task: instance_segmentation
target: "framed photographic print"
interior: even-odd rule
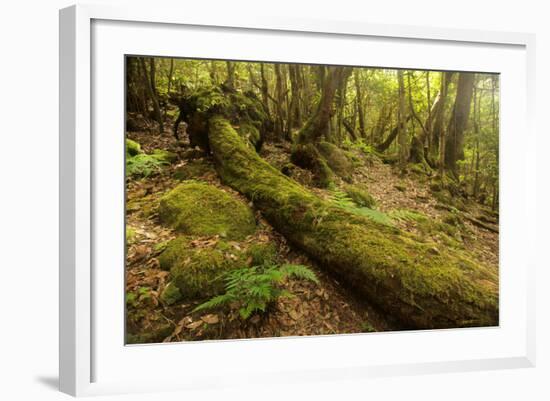
[[[60,12],[60,155],[61,209],[60,234],[60,390],[75,395],[199,388],[269,381],[322,380],[414,373],[533,366],[534,360],[532,256],[535,182],[533,146],[516,147],[518,134],[523,144],[533,143],[532,120],[534,38],[530,35],[337,22],[265,19],[234,21],[140,9],[114,9],[101,6],[74,6]]]

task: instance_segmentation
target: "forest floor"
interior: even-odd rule
[[[179,160],[147,178],[127,180],[126,194],[127,200],[127,242],[126,275],[127,315],[127,343],[163,342],[195,340],[338,334],[396,330],[402,329],[400,324],[345,288],[334,278],[328,275],[304,254],[294,249],[256,212],[256,218],[259,227],[254,236],[258,240],[274,243],[283,262],[309,266],[319,278],[319,284],[301,280],[286,281],[284,285],[295,297],[281,298],[264,314],[256,315],[244,322],[235,314],[215,312],[192,312],[200,302],[186,302],[167,305],[160,297],[169,280],[169,272],[160,269],[158,257],[168,241],[178,235],[159,223],[158,206],[160,197],[180,183],[182,179],[194,179],[204,181],[245,202],[242,196],[220,182],[210,158],[202,157],[188,148],[185,137],[178,143],[168,130],[161,135],[154,134],[143,125],[140,131],[128,132],[127,137],[138,142],[147,154],[159,148],[179,153]],[[451,246],[466,250],[471,255],[487,265],[498,269],[498,215],[473,201],[461,200],[457,202],[450,196],[443,198],[434,193],[432,178],[428,173],[416,170],[403,174],[377,156],[357,149],[349,149],[359,161],[353,173],[353,183],[366,187],[376,202],[376,209],[391,219],[392,223],[401,229],[428,238],[439,246]],[[289,145],[265,143],[259,154],[279,170],[289,162],[290,149]],[[309,172],[295,168],[292,177],[326,199],[334,199],[335,195],[345,183],[336,179],[336,186],[330,189],[320,189],[312,186]],[[201,237],[193,242],[196,247],[207,246],[220,239],[216,237]]]

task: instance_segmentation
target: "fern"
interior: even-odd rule
[[[289,292],[281,288],[283,283],[287,278],[292,278],[311,281],[318,284],[319,282],[314,272],[304,265],[285,264],[281,266],[273,265],[267,265],[250,267],[246,267],[226,273],[224,278],[225,284],[225,294],[214,297],[196,307],[193,312],[211,309],[216,309],[231,303],[237,303],[239,315],[243,320],[247,320],[250,316],[256,312],[265,312],[270,304],[281,298],[290,297],[294,296]]]
[[[424,214],[411,210],[401,209],[396,210],[392,210],[389,214],[392,219],[400,221],[409,222],[425,222],[428,218]]]
[[[358,208],[354,211],[355,213],[366,217],[381,224],[392,226],[394,225],[392,218],[385,213],[377,210],[364,207],[362,208]]]
[[[279,270],[288,277],[294,277],[298,279],[301,279],[314,282],[314,283],[319,284],[319,281],[314,272],[305,266],[301,265],[289,264],[283,264]]]
[[[132,157],[127,157],[126,162],[126,172],[127,176],[142,177],[147,177],[154,173],[159,172],[163,166],[168,162],[160,160],[156,157],[142,153]]]
[[[381,224],[391,226],[395,225],[391,217],[385,213],[371,208],[358,206],[347,193],[346,193],[337,189],[331,191],[331,199],[334,204],[339,207],[349,212],[366,217]]]

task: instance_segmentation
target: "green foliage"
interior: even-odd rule
[[[424,214],[412,210],[402,209],[396,209],[398,210],[393,210],[388,213],[393,220],[411,222],[424,222],[429,219]]]
[[[350,141],[352,140],[346,138],[346,142],[345,140],[343,145],[351,149],[356,149],[362,152],[364,155],[369,156],[373,156],[380,157],[381,155],[372,144],[368,144],[362,139],[361,139],[357,141]]]
[[[228,272],[225,276],[225,288],[226,292],[207,301],[196,307],[194,311],[218,308],[225,305],[234,303],[238,305],[239,316],[244,320],[248,319],[254,312],[265,312],[268,306],[279,298],[292,296],[292,294],[282,288],[283,282],[289,278],[301,279],[311,281],[318,284],[319,282],[313,271],[302,265],[285,264],[281,266],[271,265],[267,265],[247,267]]]
[[[349,209],[347,210],[358,215],[366,217],[378,223],[388,226],[393,226],[393,222],[391,218],[385,213],[378,210],[364,207],[363,208]]]
[[[143,154],[144,153],[131,157],[127,157],[126,162],[126,177],[142,178],[141,177],[145,178],[150,176],[161,171],[162,167],[169,163],[160,160],[156,157],[151,155]]]
[[[337,189],[331,191],[331,201],[340,208],[357,215],[366,217],[378,223],[389,226],[393,226],[393,222],[390,216],[385,213],[369,207],[362,207],[351,197],[349,193]],[[358,202],[362,202],[360,198]]]

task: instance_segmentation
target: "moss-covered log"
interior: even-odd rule
[[[498,276],[496,272],[474,261],[463,252],[439,247],[391,227],[380,224],[366,217],[354,214],[320,198],[271,166],[244,144],[241,138],[224,118],[215,115],[209,122],[209,140],[219,174],[223,181],[249,198],[275,228],[293,244],[315,259],[329,272],[338,276],[342,281],[389,314],[397,318],[408,328],[437,328],[498,325]]]

